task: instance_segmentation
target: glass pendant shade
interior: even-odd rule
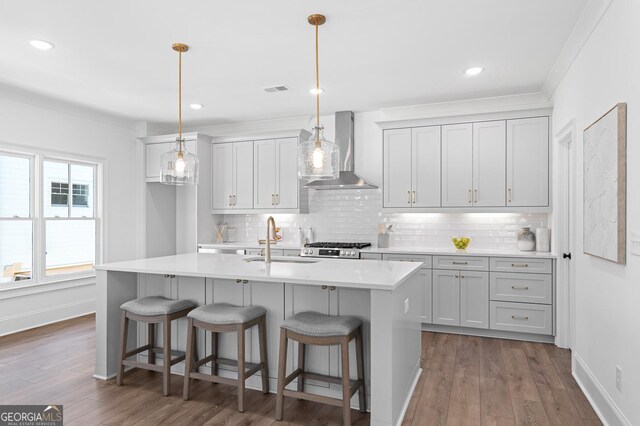
[[[339,167],[340,155],[338,145],[325,139],[323,133],[323,128],[316,127],[308,140],[298,145],[298,178],[312,181],[322,179],[337,179],[339,176]]]
[[[199,162],[198,157],[186,150],[186,145],[183,140],[177,140],[176,145],[174,150],[164,153],[161,157],[161,183],[177,185],[198,185]]]

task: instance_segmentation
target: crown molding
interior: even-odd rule
[[[548,75],[543,86],[542,92],[551,100],[557,88],[594,31],[614,0],[590,0],[584,9],[565,44],[560,54]]]

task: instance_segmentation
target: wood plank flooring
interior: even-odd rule
[[[295,424],[340,425],[342,420],[340,408],[289,398],[285,400],[285,418],[283,422],[275,422],[275,396],[251,390],[247,391],[244,414],[238,414],[235,388],[225,385],[194,381],[191,401],[182,401],[182,376],[172,376],[172,396],[161,396],[161,374],[139,370],[126,374],[124,387],[117,387],[113,380],[105,381],[92,379],[95,356],[95,317],[86,316],[0,338],[0,404],[64,404],[65,425],[291,425]],[[595,425],[601,423],[570,374],[570,352],[550,345],[423,332],[422,373],[404,420],[403,425]],[[351,415],[354,425],[369,424],[369,415],[353,410]]]

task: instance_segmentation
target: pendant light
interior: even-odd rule
[[[178,85],[178,104],[179,108],[178,121],[178,135],[174,149],[161,155],[161,183],[175,185],[198,185],[199,160],[197,156],[187,151],[185,141],[182,134],[182,53],[188,51],[188,46],[181,43],[176,43],[172,45],[172,49],[178,53],[179,60]]]
[[[308,22],[315,27],[315,48],[316,82],[315,92],[316,100],[316,123],[311,136],[308,140],[298,145],[298,175],[300,179],[310,180],[331,179],[337,179],[339,176],[339,148],[336,144],[325,139],[323,133],[323,128],[320,123],[320,93],[319,76],[318,31],[319,26],[326,22],[326,16],[319,14],[313,14],[308,17]]]

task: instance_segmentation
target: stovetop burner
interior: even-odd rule
[[[347,249],[361,249],[369,247],[373,244],[369,243],[355,243],[333,242],[316,242],[314,243],[309,243],[305,245],[305,247],[316,248],[326,248]]]

